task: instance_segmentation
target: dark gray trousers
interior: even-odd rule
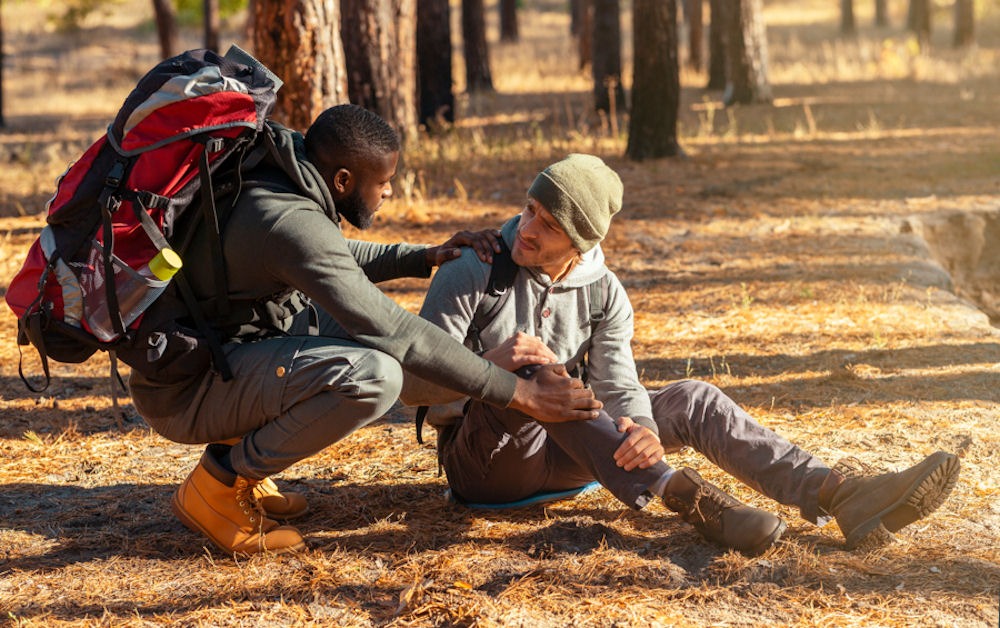
[[[320,312],[320,336],[298,335],[273,338],[251,343],[226,345],[225,349],[234,377],[226,383],[215,373],[208,375],[199,388],[194,401],[184,412],[173,416],[146,419],[158,433],[176,442],[207,443],[238,439],[231,452],[232,465],[238,474],[248,478],[261,479],[279,472],[299,461],[315,454],[361,427],[383,416],[397,399],[402,385],[402,369],[398,362],[386,354],[344,338],[344,332],[332,319]],[[308,328],[307,318],[302,319],[303,327]]]
[[[619,433],[613,419],[603,411],[597,420],[563,423],[540,423],[518,412],[473,402],[467,406],[466,414],[450,440],[442,443],[441,458],[453,491],[465,500],[494,503],[518,500],[540,491],[554,491],[578,487],[596,479],[628,507],[642,508],[651,498],[648,488],[670,468],[662,461],[647,469],[625,471],[616,465],[612,455],[626,435]],[[684,380],[651,393],[653,413],[663,447],[669,454],[687,446],[703,454],[707,459],[757,491],[785,505],[796,505],[804,519],[816,523],[819,516],[818,491],[830,468],[820,460],[758,423],[718,388],[704,382]]]

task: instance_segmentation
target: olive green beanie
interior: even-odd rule
[[[612,216],[622,208],[623,186],[619,176],[598,157],[574,153],[548,167],[537,176],[528,191],[528,195],[536,200],[552,214],[581,253],[587,252],[604,239],[608,231]]]

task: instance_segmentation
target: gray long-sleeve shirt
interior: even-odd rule
[[[627,416],[656,432],[648,393],[639,381],[630,344],[633,336],[633,311],[625,291],[617,277],[605,266],[603,252],[599,246],[588,252],[564,279],[555,283],[538,268],[519,268],[508,297],[491,320],[480,329],[479,337],[485,350],[494,348],[519,331],[539,337],[569,369],[578,364],[586,352],[588,384],[612,417]],[[486,292],[491,267],[470,250],[463,250],[462,257],[442,265],[433,280],[419,314],[471,348],[475,345],[469,329]],[[410,379],[403,388],[402,400],[409,405],[430,405],[452,401],[457,396],[440,387]],[[604,317],[592,331],[588,285],[606,275]],[[519,219],[515,217],[502,227],[501,233],[508,244],[512,244]]]
[[[287,163],[275,172],[284,173],[275,184],[273,177],[245,186],[225,228],[223,244],[230,300],[256,301],[297,289],[330,314],[354,340],[392,356],[407,370],[440,381],[465,394],[502,407],[508,405],[514,394],[516,377],[472,353],[439,328],[401,308],[371,282],[402,276],[426,276],[425,246],[381,245],[347,240],[341,231],[330,194],[314,167],[302,158],[300,137],[287,133],[279,135],[279,151]],[[153,382],[133,372],[132,390],[166,415],[180,411],[191,402],[201,375],[186,382]],[[196,254],[183,260],[197,294],[211,295],[210,257],[196,253],[208,249],[198,236],[190,247]]]

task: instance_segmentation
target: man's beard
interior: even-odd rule
[[[375,216],[375,212],[369,209],[356,188],[349,196],[336,203],[336,208],[337,212],[352,225],[361,230],[365,230],[371,227]]]

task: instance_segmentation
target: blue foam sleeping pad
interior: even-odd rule
[[[598,481],[593,481],[581,487],[562,491],[546,492],[539,492],[525,498],[511,502],[495,503],[471,502],[458,499],[450,489],[445,490],[445,496],[448,501],[473,509],[486,509],[497,510],[521,508],[538,504],[572,498],[591,492],[601,486]]]

